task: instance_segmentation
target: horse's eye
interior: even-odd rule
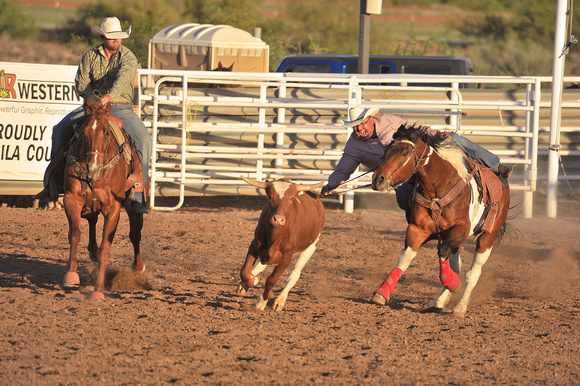
[[[409,152],[408,150],[404,150],[402,154],[404,155],[402,156],[406,156],[410,153]]]

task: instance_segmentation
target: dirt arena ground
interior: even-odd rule
[[[364,208],[347,215],[336,204],[328,204],[325,229],[318,248],[291,294],[283,312],[253,310],[257,288],[242,297],[236,294],[241,268],[264,198],[230,199],[191,199],[186,209],[174,212],[153,211],[145,217],[142,247],[148,271],[139,277],[129,270],[132,259],[126,214],[122,216],[113,249],[106,302],[91,303],[86,299],[92,290],[91,273],[94,267],[86,252],[87,228],[84,221],[80,258],[81,289],[73,292],[61,289],[68,249],[66,216],[63,211],[7,207],[0,208],[0,384],[52,385],[59,384],[313,384],[540,384],[575,385],[580,383],[580,239],[578,235],[580,204],[559,207],[558,219],[545,218],[542,208],[534,219],[512,218],[511,231],[495,249],[484,269],[465,319],[456,319],[449,310],[439,314],[423,312],[423,306],[440,292],[435,242],[424,247],[400,282],[387,308],[369,303],[370,297],[396,262],[402,249],[405,225],[402,212],[388,205],[384,209]],[[465,270],[470,265],[473,243],[468,242],[462,255]],[[283,288],[284,276],[275,290]]]

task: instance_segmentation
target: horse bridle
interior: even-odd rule
[[[103,152],[103,156],[102,160],[99,164],[98,172],[96,176],[93,177],[89,183],[97,180],[103,175],[114,167],[121,157],[123,153],[124,149],[128,142],[126,141],[121,145],[119,147],[114,156],[105,164],[105,157],[108,151],[111,144],[110,127],[106,134],[107,140],[107,146]],[[85,153],[85,157],[87,160],[87,155],[98,155],[100,151],[96,150],[97,151],[93,151]]]
[[[406,139],[403,139],[398,142],[400,143],[404,143],[408,144],[412,146],[412,150],[403,164],[392,173],[391,172],[391,177],[393,176],[405,167],[411,158],[411,153],[415,158],[415,166],[412,174],[415,174],[419,170],[421,162],[428,160],[431,155],[433,151],[432,147],[426,144],[422,154],[418,158],[416,151],[416,144],[411,141]],[[430,152],[425,156],[428,147]]]
[[[107,134],[108,141],[107,146],[103,154],[103,158],[99,165],[98,174],[92,178],[88,178],[88,164],[86,167],[87,171],[83,170],[78,164],[78,159],[72,155],[72,146],[71,149],[71,155],[68,157],[71,158],[71,164],[79,179],[91,186],[91,183],[97,180],[108,171],[114,167],[121,157],[124,149],[128,145],[127,140],[122,144],[111,159],[104,165],[104,158],[108,151],[111,143],[111,138],[109,134]],[[89,159],[91,155],[99,154],[99,151],[91,151],[85,153],[85,163]],[[83,130],[78,138],[85,135]],[[81,127],[86,127],[86,124]]]

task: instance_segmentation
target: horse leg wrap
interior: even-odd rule
[[[440,260],[440,280],[444,287],[451,291],[455,290],[459,286],[460,282],[459,275],[450,268],[449,260]]]
[[[379,289],[373,292],[383,295],[388,302],[390,295],[394,290],[397,283],[402,273],[401,269],[397,267],[393,269],[386,279],[382,284]]]

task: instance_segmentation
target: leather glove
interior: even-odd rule
[[[321,189],[321,193],[320,195],[324,197],[324,196],[328,196],[336,187],[328,186],[330,185],[326,185]]]

